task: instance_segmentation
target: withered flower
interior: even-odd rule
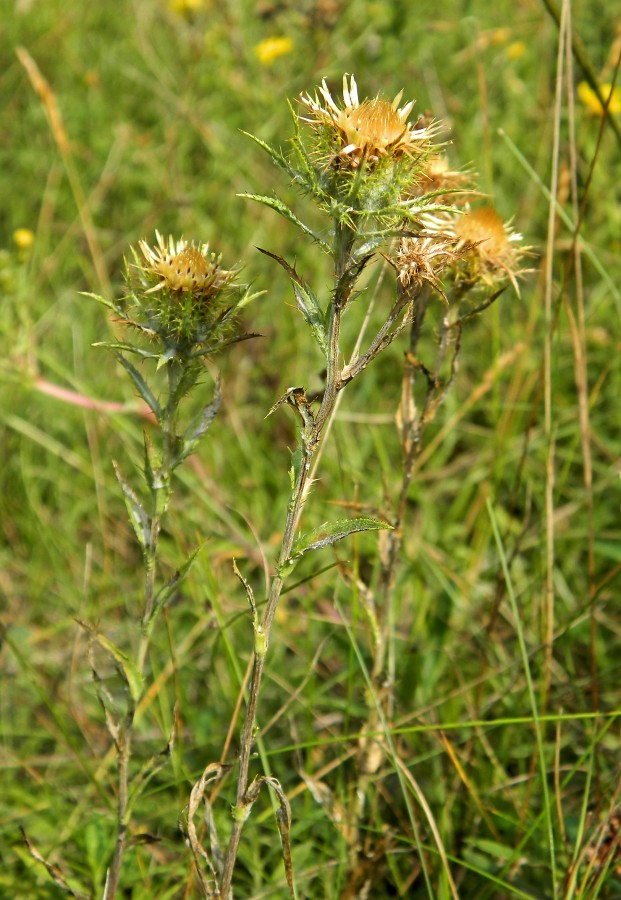
[[[422,232],[415,236],[402,238],[400,242],[395,265],[398,275],[398,279],[404,288],[419,290],[425,281],[447,300],[439,277],[442,270],[454,264],[460,254],[456,249],[457,241],[455,237],[431,232]]]

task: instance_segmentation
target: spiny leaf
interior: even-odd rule
[[[285,270],[291,279],[298,306],[309,326],[313,335],[325,356],[328,354],[328,346],[323,314],[319,302],[310,288],[292,266],[283,258],[264,249],[258,248],[261,252],[277,261]]]
[[[391,525],[382,520],[371,517],[360,517],[358,518],[344,519],[322,525],[299,537],[294,543],[291,554],[290,559],[294,559],[312,550],[323,548],[336,543],[346,537],[356,532],[392,529]]]
[[[82,296],[88,297],[95,300],[102,305],[110,309],[120,316],[125,317],[124,311],[116,302],[91,292],[80,292]]]
[[[278,167],[282,169],[290,176],[294,175],[294,171],[281,151],[277,150],[267,143],[249,132],[242,131],[243,134],[251,139],[271,157]]]
[[[301,221],[285,203],[278,198],[262,195],[258,195],[246,193],[236,195],[242,198],[249,199],[262,204],[274,210],[301,230],[305,234],[310,237],[326,251],[330,253],[330,246],[317,235],[311,228]]]
[[[144,400],[152,411],[159,423],[162,413],[160,405],[146,382],[140,373],[133,364],[126,359],[121,353],[116,352],[115,356],[128,373],[143,400]]]
[[[121,473],[117,463],[113,461],[113,464],[116,476],[123,491],[125,502],[129,518],[140,546],[144,552],[151,540],[151,521],[147,513],[135,492],[124,478]]]
[[[105,650],[111,655],[118,664],[122,675],[129,689],[130,695],[135,704],[138,702],[142,694],[144,678],[131,658],[107,637],[87,622],[79,619],[75,619],[100,645]]]
[[[156,596],[154,606],[154,616],[166,605],[185,579],[190,571],[202,547],[202,545],[195,549],[170,579],[160,590]]]
[[[128,343],[120,342],[96,342],[91,346],[96,347],[102,347],[109,350],[116,351],[120,351],[133,353],[145,359],[159,359],[159,354],[153,352],[133,345]],[[151,334],[155,333],[151,330],[144,329],[145,333]]]

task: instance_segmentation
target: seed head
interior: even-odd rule
[[[396,264],[399,281],[405,289],[420,289],[425,281],[447,300],[439,277],[442,270],[455,263],[459,255],[456,249],[457,241],[453,236],[430,232],[422,232],[413,237],[405,237],[401,239],[397,255]]]

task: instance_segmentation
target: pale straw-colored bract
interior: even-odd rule
[[[190,243],[183,239],[176,240],[170,235],[167,242],[160,233],[156,230],[157,245],[151,246],[141,239],[139,245],[146,263],[142,270],[161,280],[148,290],[152,292],[167,289],[172,292],[191,293],[201,297],[213,296],[234,278],[236,273],[220,268],[220,256],[210,251],[208,243],[198,244]]]
[[[459,256],[463,267],[467,266],[470,279],[492,286],[503,278],[507,278],[519,296],[518,278],[530,270],[522,267],[522,260],[531,254],[528,247],[521,246],[522,235],[515,231],[510,222],[504,222],[492,206],[484,206],[471,209],[463,213],[450,213],[424,214],[420,219],[426,231],[454,239],[456,252]]]
[[[415,101],[410,101],[400,107],[402,91],[390,102],[380,97],[360,101],[354,76],[343,75],[343,106],[337,105],[324,79],[314,96],[302,93],[301,101],[310,114],[300,119],[316,128],[331,131],[341,145],[335,157],[353,168],[358,168],[363,161],[374,163],[387,156],[399,157],[427,149],[429,140],[436,130],[433,126],[407,122]]]

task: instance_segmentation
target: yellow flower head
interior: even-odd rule
[[[441,202],[443,193],[450,195],[447,201],[454,204],[465,201],[467,197],[472,197],[471,192],[466,190],[466,186],[471,182],[471,173],[451,169],[447,157],[442,154],[434,154],[425,160],[415,185],[410,190],[413,196],[417,196],[434,193],[437,197],[437,202]]]
[[[34,242],[34,234],[30,229],[24,228],[19,228],[13,232],[13,241],[18,250],[22,251],[26,251],[30,249]]]
[[[413,107],[413,100],[400,107],[402,91],[391,102],[379,97],[359,101],[357,86],[354,76],[350,76],[349,83],[346,74],[343,78],[343,102],[340,106],[333,100],[324,78],[316,95],[302,94],[301,100],[310,115],[301,119],[317,129],[333,137],[338,147],[336,159],[355,169],[364,161],[374,163],[389,155],[395,158],[427,149],[433,128],[407,122],[408,117]]]
[[[600,100],[595,92],[585,81],[579,83],[577,91],[581,101],[591,115],[602,117],[604,114],[604,108]],[[608,101],[608,111],[612,114],[617,114],[621,113],[621,93],[617,87],[613,91],[611,83],[604,83],[599,86],[601,94],[605,102]]]
[[[199,298],[208,298],[214,296],[235,277],[236,272],[224,270],[220,266],[220,257],[209,251],[209,245],[189,243],[182,239],[176,241],[170,235],[167,243],[160,233],[156,231],[157,246],[150,247],[145,240],[138,242],[147,266],[142,268],[147,274],[160,279],[150,290],[150,292],[166,289],[173,293],[185,294],[190,293]]]
[[[293,42],[289,37],[281,36],[275,36],[266,39],[258,44],[255,49],[260,62],[264,65],[269,65],[276,59],[291,52],[294,46]]]
[[[185,18],[191,18],[194,13],[198,12],[206,6],[205,0],[168,0],[168,7],[172,13],[179,15]]]
[[[514,231],[508,223],[504,223],[493,207],[487,206],[470,210],[461,215],[453,215],[448,213],[421,217],[427,231],[447,239],[451,237],[456,241],[454,247],[457,264],[457,280],[472,285],[480,282],[493,287],[501,278],[508,278],[519,295],[517,280],[526,271],[520,267],[521,260],[529,254],[528,249],[518,245],[523,237]]]
[[[476,275],[483,281],[493,281],[499,277],[508,277],[519,295],[519,290],[516,279],[521,273],[519,263],[526,251],[516,245],[522,240],[522,236],[514,231],[508,223],[504,223],[494,208],[487,206],[472,210],[459,217],[454,224],[454,233],[458,240],[457,248],[463,250],[465,255],[473,265]]]

